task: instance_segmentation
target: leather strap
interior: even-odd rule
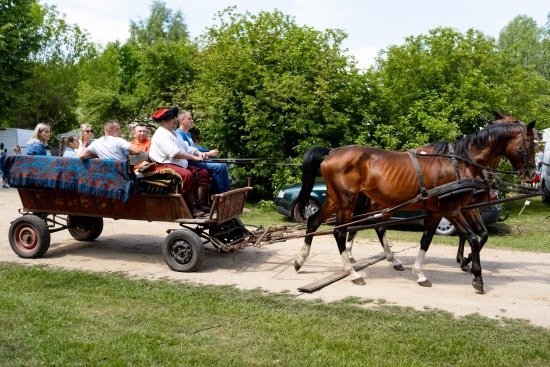
[[[416,152],[412,149],[407,150],[407,151],[415,169],[417,177],[419,184],[420,192],[423,198],[427,198],[428,194],[426,190],[425,187],[421,170],[416,156]]]

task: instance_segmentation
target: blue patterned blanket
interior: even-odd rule
[[[127,201],[131,190],[132,182],[128,174],[128,167],[127,162],[94,159],[86,160],[71,158],[44,156],[5,155],[0,158],[0,166],[4,176],[4,181],[12,187],[42,187],[54,189],[75,190],[80,193]]]

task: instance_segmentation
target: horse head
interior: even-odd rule
[[[522,123],[514,126],[519,127],[515,135],[508,143],[506,147],[506,156],[512,165],[517,171],[519,177],[523,180],[530,180],[535,174],[536,169],[535,160],[535,149],[536,145],[535,140],[536,136],[540,133],[534,128],[537,120],[534,120],[526,125]]]

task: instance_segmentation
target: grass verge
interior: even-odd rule
[[[333,366],[547,366],[550,359],[550,331],[515,320],[492,320],[475,314],[457,320],[449,313],[432,310],[421,312],[408,308],[395,307],[371,300],[349,299],[328,304],[321,302],[302,301],[287,294],[268,294],[258,291],[241,291],[229,286],[201,286],[163,281],[131,280],[119,275],[110,275],[0,263],[0,366]],[[367,303],[378,305],[374,309],[357,306]]]

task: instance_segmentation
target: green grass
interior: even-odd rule
[[[164,281],[131,280],[119,275],[109,275],[0,263],[0,366],[33,366],[547,366],[550,359],[550,330],[531,326],[525,322],[510,320],[493,320],[476,315],[458,319],[443,311],[427,310],[423,312],[377,303],[377,309],[358,307],[373,300],[348,299],[328,304],[318,301],[303,301],[288,294],[268,294],[258,291],[241,291],[229,286],[200,286]]]
[[[503,218],[508,211],[508,220],[488,225],[489,237],[486,247],[538,252],[550,252],[550,205],[543,203],[540,196],[527,199],[531,202],[525,206],[525,200],[514,201],[503,204]],[[289,225],[295,224],[275,211],[274,207],[270,207],[264,203],[264,205],[249,206],[249,210],[241,218],[245,224],[261,225],[265,227],[284,224]],[[388,241],[402,241],[414,243],[419,243],[422,235],[422,226],[402,226],[390,227],[387,232]],[[432,243],[457,246],[458,242],[458,236],[440,236],[436,235]],[[359,232],[359,237],[378,240],[374,230],[366,230]],[[329,227],[321,227],[321,230]]]

